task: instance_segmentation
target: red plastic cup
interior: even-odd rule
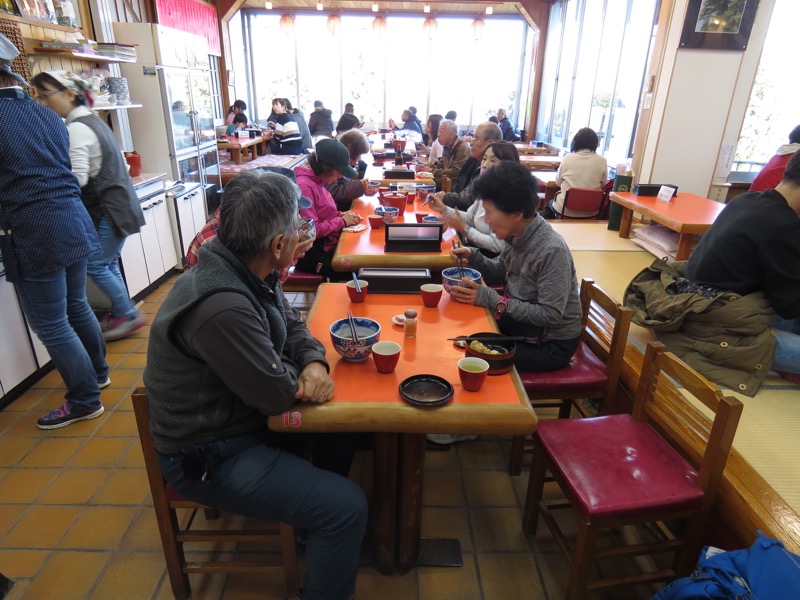
[[[346,283],[348,294],[352,303],[363,303],[367,295],[368,282],[364,280],[358,280],[362,292],[358,293],[355,286],[355,282],[351,280]]]
[[[422,299],[425,306],[428,307],[433,308],[437,306],[442,296],[443,286],[439,284],[424,284],[420,286]]]
[[[416,192],[410,192],[408,193],[407,194],[407,203],[411,203],[415,202],[416,198]]]
[[[375,229],[380,228],[383,222],[383,217],[380,215],[370,215],[368,218],[369,223],[371,228]]]
[[[429,215],[429,213],[427,212],[421,211],[417,211],[415,214],[417,223],[422,223],[424,218],[425,217]]]
[[[376,342],[372,347],[372,357],[378,372],[386,374],[391,373],[394,371],[399,361],[400,351],[401,348],[399,344],[389,341]]]
[[[475,392],[480,390],[488,374],[489,365],[487,361],[474,357],[466,357],[458,360],[458,368],[459,376],[462,386],[466,391]]]

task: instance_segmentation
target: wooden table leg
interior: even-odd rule
[[[237,165],[241,165],[241,159],[242,161],[241,153],[241,149],[238,147],[231,147],[230,150],[233,159],[235,164]]]
[[[619,233],[618,236],[621,238],[629,238],[632,224],[633,210],[629,208],[622,206],[622,210]]]
[[[679,234],[679,239],[676,251],[675,259],[679,261],[688,259],[692,249],[693,235],[689,234]]]
[[[426,438],[425,434],[399,434],[398,475],[397,530],[397,563],[401,573],[405,573],[416,565],[420,550],[422,511],[422,499]]]
[[[378,571],[384,574],[393,574],[396,562],[396,531],[398,519],[397,509],[398,461],[398,434],[384,433],[376,433],[373,437],[373,497],[369,517],[369,534]]]

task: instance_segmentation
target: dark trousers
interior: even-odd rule
[[[278,520],[308,531],[305,561],[308,566],[303,586],[305,600],[348,600],[355,592],[360,547],[367,523],[367,501],[361,489],[346,477],[316,467],[307,461],[275,446],[272,439],[261,436],[242,436],[202,445],[202,455],[213,457],[213,465],[205,481],[185,467],[186,456],[182,453],[159,456],[160,467],[165,478],[175,489],[189,499],[235,514],[267,520]],[[321,443],[336,453],[336,433]],[[332,461],[340,469],[344,468],[346,458]],[[352,459],[352,450],[346,446],[340,456],[349,452]],[[315,450],[324,454],[326,449],[318,446]],[[192,454],[198,447],[193,447],[187,450]]]
[[[515,365],[519,372],[545,372],[554,371],[567,365],[577,349],[580,341],[580,336],[566,340],[553,340],[542,336],[542,328],[528,323],[520,323],[504,315],[498,322],[499,329],[504,335],[542,338],[536,345],[522,342],[516,342]]]
[[[323,250],[324,240],[321,238],[315,241],[311,249],[301,258],[300,258],[295,266],[296,270],[308,273],[313,273],[320,274],[333,281],[341,280],[342,274],[333,270],[332,265],[332,254]]]

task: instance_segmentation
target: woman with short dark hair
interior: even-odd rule
[[[335,278],[336,274],[331,265],[332,257],[342,231],[345,227],[357,224],[361,221],[361,215],[352,211],[339,211],[333,198],[325,186],[335,181],[341,176],[353,178],[358,174],[350,165],[350,156],[347,148],[337,140],[323,139],[318,142],[314,152],[308,158],[308,166],[302,165],[295,168],[297,183],[303,195],[311,200],[312,206],[299,211],[303,218],[313,220],[316,227],[317,237],[313,247],[297,262],[296,269],[300,271],[323,274],[327,277]]]
[[[564,213],[567,217],[587,218],[597,215],[583,211],[564,210],[564,203],[567,190],[573,187],[601,190],[606,183],[608,171],[607,160],[602,156],[595,153],[599,143],[599,139],[596,133],[589,127],[578,130],[571,143],[571,153],[564,157],[560,165],[555,181],[561,188],[545,209],[545,218],[556,218]]]
[[[226,125],[230,125],[233,124],[234,117],[238,114],[243,114],[247,107],[246,103],[241,100],[236,100],[229,108],[226,117]],[[179,110],[185,110],[185,108],[183,108]],[[173,110],[178,110],[173,107]]]

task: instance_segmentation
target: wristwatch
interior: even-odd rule
[[[506,312],[508,308],[509,299],[508,296],[503,296],[495,303],[495,318],[498,319],[502,317]]]

